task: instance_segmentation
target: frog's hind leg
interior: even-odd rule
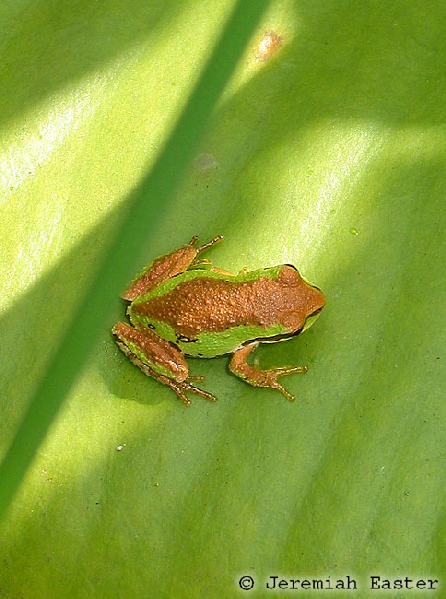
[[[187,270],[194,262],[198,255],[219,241],[223,238],[221,235],[216,237],[206,244],[195,248],[195,246],[198,241],[198,237],[194,236],[189,243],[169,253],[157,258],[148,264],[130,283],[122,295],[122,298],[128,301],[132,301],[137,297],[150,291],[165,281]]]
[[[202,381],[204,377],[196,376],[189,376],[187,364],[183,356],[176,347],[160,338],[149,329],[137,330],[125,323],[117,323],[112,331],[118,346],[121,350],[130,360],[134,364],[139,367],[142,372],[163,384],[170,387],[188,407],[192,404],[185,394],[187,392],[193,393],[214,402],[217,401],[215,397],[195,386],[193,382]]]
[[[252,366],[247,363],[248,356],[258,347],[258,341],[250,344],[246,345],[235,351],[230,361],[229,366],[230,371],[254,387],[267,387],[279,390],[289,401],[294,401],[294,396],[279,383],[277,379],[282,376],[294,373],[303,373],[307,372],[307,366],[280,367],[265,369],[261,369],[256,365]]]
[[[118,342],[118,345],[124,353],[128,356],[132,363],[139,367],[144,374],[153,378],[159,382],[171,388],[187,407],[191,407],[191,402],[187,397],[185,393],[186,391],[200,396],[213,402],[218,401],[215,397],[209,393],[202,390],[188,381],[196,380],[194,376],[187,379],[189,380],[179,382],[155,372],[141,361],[124,346]]]
[[[217,399],[209,393],[202,390],[188,381],[194,381],[197,379],[202,379],[202,377],[190,377],[185,381],[179,382],[169,378],[154,371],[140,360],[136,355],[132,354],[128,348],[123,344],[117,341],[117,343],[121,350],[125,353],[132,363],[139,367],[144,374],[153,378],[159,382],[171,388],[187,407],[191,407],[191,402],[185,394],[186,391],[203,397],[216,403]]]

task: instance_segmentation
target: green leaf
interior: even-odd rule
[[[445,301],[444,265],[446,261],[444,206],[446,130],[444,100],[444,3],[415,3],[291,2],[275,1],[258,28],[213,116],[212,125],[170,206],[142,247],[135,272],[152,258],[200,235],[203,242],[222,232],[225,242],[208,253],[216,266],[233,271],[290,263],[325,292],[327,304],[313,327],[294,340],[259,348],[260,365],[308,364],[308,373],[283,380],[298,399],[291,405],[276,391],[252,388],[228,374],[227,357],[190,361],[191,373],[206,375],[204,387],[220,399],[215,405],[195,397],[187,410],[169,389],[146,377],[117,350],[108,330],[126,311],[119,297],[91,357],[39,450],[3,526],[0,598],[149,597],[163,598],[238,597],[240,576],[253,576],[255,597],[279,597],[283,592],[264,588],[270,574],[301,580],[353,577],[359,585],[355,597],[376,597],[368,577],[445,579]],[[6,2],[1,10],[2,84],[0,92],[2,232],[1,403],[1,453],[5,453],[35,390],[119,225],[129,194],[156,159],[230,11],[231,3],[195,2],[107,4]],[[282,41],[269,60],[258,60],[260,38],[272,30]],[[395,590],[392,597],[416,597],[417,590]],[[300,596],[325,597],[326,591],[300,591]]]

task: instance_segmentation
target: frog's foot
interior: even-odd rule
[[[223,235],[218,235],[211,240],[207,243],[201,246],[195,248],[197,253],[197,255],[205,251],[217,243],[223,240]],[[198,237],[193,237],[190,243],[188,244],[192,244],[192,240],[194,245],[198,240]]]
[[[306,373],[308,369],[307,366],[302,366],[279,367],[262,370],[258,369],[257,372],[260,373],[266,377],[267,384],[261,384],[258,386],[264,386],[273,388],[278,389],[287,400],[292,402],[296,399],[292,394],[277,381],[277,377],[283,376],[294,373]]]
[[[254,349],[258,346],[258,341],[257,342],[244,346],[235,352],[229,363],[229,368],[231,372],[253,386],[258,387],[267,387],[276,389],[282,393],[288,401],[294,401],[295,397],[277,381],[279,377],[294,373],[303,373],[307,372],[307,366],[291,366],[272,368],[261,370],[258,365],[252,366],[247,363],[247,359]]]
[[[200,382],[204,382],[205,377],[201,375],[189,375],[185,381],[180,384],[182,390],[188,391],[195,394],[205,398],[211,401],[216,402],[217,398],[211,394],[200,389],[196,387],[193,383]],[[190,406],[190,401],[186,399],[179,395],[188,406]],[[178,394],[177,390],[174,389],[177,393]]]
[[[222,240],[224,236],[220,235],[215,237],[207,243],[201,246],[194,248],[197,256],[214,245]],[[194,258],[187,269],[201,268],[204,266],[208,266],[212,265],[212,260],[205,258]],[[197,243],[199,238],[195,235],[191,240],[188,245],[193,246]]]
[[[171,388],[184,403],[188,407],[190,408],[191,402],[184,393],[189,392],[200,396],[213,402],[217,402],[217,398],[211,394],[200,389],[190,382],[203,377],[189,377],[186,381],[178,382],[168,378],[161,375],[160,374],[161,378],[153,377]]]

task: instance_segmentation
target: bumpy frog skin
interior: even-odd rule
[[[121,322],[117,323],[112,331],[121,350],[147,375],[172,388],[188,407],[191,403],[184,392],[190,392],[216,402],[215,397],[193,385],[204,378],[189,376],[185,355],[210,358],[226,354],[232,354],[229,366],[231,372],[253,386],[276,388],[291,402],[295,398],[277,381],[279,377],[289,374],[307,372],[307,366],[282,367],[263,370],[247,363],[247,358],[259,343],[281,341],[297,334],[312,324],[324,305],[325,299],[320,290],[304,281],[294,266],[284,265],[253,271],[242,270],[238,276],[210,266],[210,260],[197,259],[198,255],[222,239],[219,235],[203,246],[195,247],[198,240],[195,236],[189,243],[153,261],[132,280],[122,297],[130,303],[127,310],[131,325]]]

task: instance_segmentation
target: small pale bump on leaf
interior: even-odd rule
[[[271,31],[265,33],[260,39],[258,43],[256,56],[259,61],[267,61],[275,54],[282,44],[282,40],[281,36]]]

